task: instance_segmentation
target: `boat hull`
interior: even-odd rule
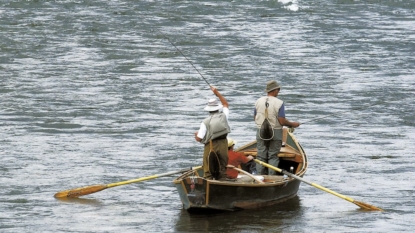
[[[179,192],[184,208],[188,210],[213,209],[231,211],[245,209],[253,209],[277,204],[296,196],[300,185],[300,181],[291,179],[284,182],[266,184],[252,183],[241,183],[221,181],[217,181],[207,180],[199,177],[197,178],[187,178],[176,184],[177,189]]]

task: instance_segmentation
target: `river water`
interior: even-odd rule
[[[415,2],[399,0],[359,0],[171,1],[41,1],[4,1],[0,6],[0,232],[355,232],[411,232],[415,225],[414,183],[415,41]],[[53,196],[57,191],[96,184],[106,184],[178,170],[202,164],[202,147],[194,141],[193,134],[206,114],[202,109],[213,95],[201,75],[227,98],[230,103],[232,136],[240,146],[255,139],[255,128],[252,118],[254,101],[263,95],[266,81],[276,79],[282,86],[280,97],[286,104],[287,118],[304,123],[294,132],[309,156],[309,167],[305,179],[361,201],[383,208],[385,212],[362,212],[356,205],[303,183],[297,197],[281,205],[254,210],[206,215],[191,215],[182,209],[179,197],[172,183],[173,177],[165,177],[113,188],[72,200],[57,200]],[[200,73],[176,50],[169,40],[191,61]]]

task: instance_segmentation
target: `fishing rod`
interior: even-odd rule
[[[326,118],[332,116],[341,114],[344,112],[339,112],[337,113],[332,114],[325,116],[316,118],[300,123],[300,125],[314,121]],[[378,103],[380,102],[369,105],[354,109],[351,110],[353,111],[360,110],[380,104]]]
[[[188,61],[199,74],[210,87],[212,87],[204,76],[199,71],[194,65],[182,52],[166,35],[160,31],[161,30],[156,29],[164,38],[168,40],[170,44],[174,46],[179,53]]]

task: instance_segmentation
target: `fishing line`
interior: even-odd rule
[[[336,113],[321,117],[316,118],[300,123],[301,125],[307,123],[318,120],[326,118],[332,116],[342,114],[345,112],[338,112],[340,113]],[[366,108],[371,107],[375,105],[378,105],[379,103],[380,102],[376,103],[375,103],[371,105],[364,106],[359,108],[353,109],[351,111],[361,110]]]
[[[166,39],[167,39],[172,46],[188,61],[197,72],[210,87],[211,87],[210,83],[207,80],[195,66],[183,53],[166,35],[159,30],[158,29],[154,29],[156,30]],[[301,123],[299,124],[303,124],[318,120],[326,118],[332,116],[338,115],[344,113],[342,112],[338,113],[336,113],[321,117],[312,119]],[[352,109],[352,111],[354,111],[364,109],[378,104],[380,103],[376,103],[371,105],[360,107],[362,108]]]
[[[204,76],[199,71],[194,65],[182,52],[166,35],[160,31],[161,30],[156,29],[164,38],[168,40],[170,44],[174,46],[179,53],[188,61],[199,74],[210,87],[211,87],[211,86]]]

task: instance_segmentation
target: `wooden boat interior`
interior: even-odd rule
[[[282,147],[278,156],[280,160],[278,168],[285,170],[294,174],[300,175],[304,173],[306,169],[307,165],[307,159],[306,161],[305,153],[300,145],[292,134],[288,128],[284,128],[283,133],[283,142],[284,146]],[[250,152],[255,158],[257,154],[256,141],[255,141],[237,149],[236,151],[245,152]],[[277,175],[282,175],[281,173]]]
[[[285,146],[281,148],[281,150],[277,157],[281,158],[278,166],[279,168],[300,176],[305,173],[307,164],[306,158],[304,155],[304,151],[296,140],[291,134],[288,130],[284,130]],[[208,181],[214,183],[237,184],[259,184],[254,179],[246,175],[239,173],[238,178],[234,180],[210,180]],[[286,181],[282,174],[277,173],[277,176],[263,175],[255,175],[257,178],[260,177],[264,183],[272,184],[284,182]],[[196,171],[190,171],[181,175],[177,180],[184,179],[190,179],[199,178],[203,177],[203,169],[200,169]],[[255,158],[257,151],[256,140],[237,149],[236,151],[253,153],[252,154]],[[239,168],[248,170],[242,164]]]

